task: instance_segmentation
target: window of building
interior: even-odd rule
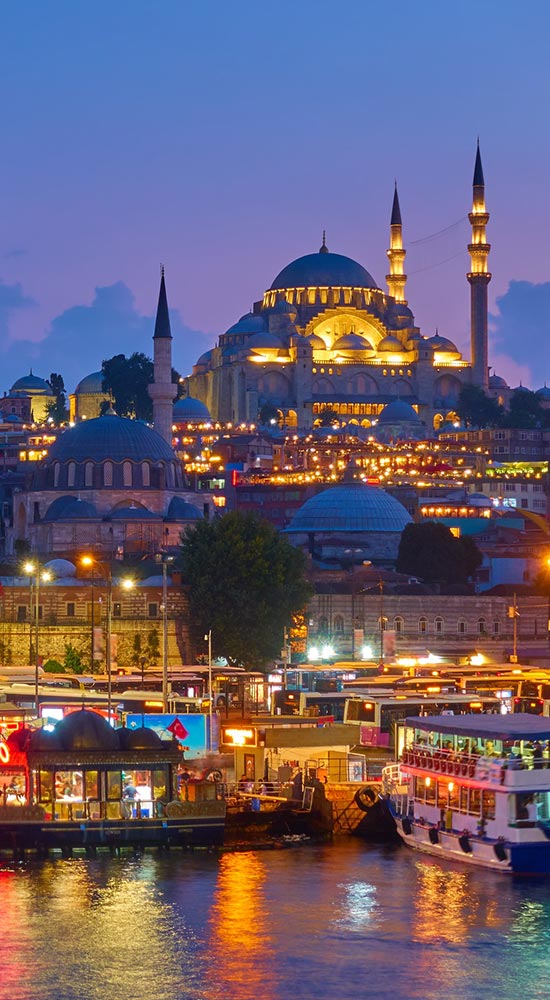
[[[70,462],[68,466],[67,483],[68,487],[72,487],[75,485],[76,473],[76,463]]]
[[[142,466],[142,486],[146,487],[150,486],[150,468],[149,463],[143,461]]]
[[[66,607],[66,613],[67,617],[74,618],[75,616],[75,602],[67,602]]]
[[[321,616],[318,621],[318,632],[324,635],[328,634],[328,620],[325,616]]]
[[[496,620],[493,623],[493,634],[497,635],[500,634],[501,626],[500,621]]]
[[[394,619],[394,629],[397,634],[401,634],[404,629],[404,619],[400,616],[396,616]]]
[[[17,610],[17,621],[25,621],[27,618],[28,610],[26,605],[18,605]]]
[[[89,487],[93,487],[93,469],[94,467],[92,462],[87,462],[85,466],[85,486]]]
[[[467,630],[466,626],[466,622],[463,620],[459,620],[457,626],[458,634],[463,635],[464,633],[465,635]]]
[[[149,602],[148,605],[148,618],[158,618],[158,602]]]
[[[443,631],[444,622],[443,618],[439,617],[436,617],[434,622],[436,635],[437,634],[441,634]]]
[[[113,617],[116,618],[120,618],[121,616],[121,606],[120,602],[114,602],[113,605]]]
[[[103,474],[104,486],[113,486],[113,467],[112,463],[108,461],[104,463]]]
[[[339,615],[335,615],[333,624],[334,628],[334,632],[339,634],[343,634],[344,630],[344,621],[343,616]]]
[[[127,487],[132,485],[132,464],[128,461],[123,462],[123,485]]]
[[[55,461],[54,466],[54,488],[57,488],[59,486],[60,470],[60,463]]]
[[[481,635],[485,635],[487,630],[486,627],[486,620],[483,618],[479,618],[478,621],[478,633]]]
[[[424,617],[420,617],[418,624],[418,629],[419,633],[423,634],[427,633],[428,629],[428,620]]]

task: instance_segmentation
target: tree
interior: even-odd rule
[[[456,411],[466,427],[493,427],[499,424],[503,411],[501,407],[480,388],[473,385],[468,384],[461,387],[456,407]]]
[[[52,390],[52,393],[55,397],[55,402],[47,405],[47,414],[54,424],[59,425],[67,422],[69,418],[69,413],[66,403],[66,395],[63,377],[56,373],[52,372],[49,379]]]
[[[317,426],[324,427],[332,427],[338,424],[340,419],[338,412],[334,408],[328,407],[322,411],[317,420]]]
[[[131,661],[132,665],[136,667],[136,668],[140,666],[140,662],[142,654],[142,648],[141,635],[139,632],[134,635],[133,639]]]
[[[213,656],[224,656],[230,664],[259,669],[280,654],[285,628],[291,625],[293,614],[303,609],[313,592],[305,576],[305,558],[302,552],[296,549],[267,522],[255,514],[235,511],[213,519],[201,521],[194,527],[188,528],[182,537],[181,565],[183,582],[188,586],[192,637],[197,649],[204,650],[204,635],[211,631]]]
[[[76,674],[82,674],[84,670],[84,665],[82,661],[83,653],[79,651],[70,643],[65,643],[65,655],[63,663],[63,668]]]
[[[401,536],[396,567],[397,571],[414,575],[429,584],[446,583],[465,583],[470,579],[481,564],[483,557],[474,540],[469,536],[456,538],[447,526],[431,521],[423,523],[407,525]]]
[[[158,629],[152,627],[147,636],[147,641],[145,653],[148,660],[153,666],[157,664],[160,655],[159,634]]]
[[[546,413],[542,406],[539,398],[536,393],[526,389],[520,388],[514,392],[510,400],[509,412],[505,414],[501,422],[504,427],[524,429],[534,429],[544,426]]]
[[[44,663],[43,668],[44,672],[59,673],[65,672],[65,668],[59,660],[53,659],[49,659]]]
[[[141,352],[135,352],[128,358],[122,353],[102,362],[103,383],[101,388],[112,395],[114,407],[118,415],[151,422],[153,414],[153,405],[147,389],[154,377],[154,366],[152,360]],[[171,373],[173,382],[179,389],[180,381],[180,374],[172,368]],[[109,403],[103,403],[101,408],[104,413],[109,407]]]
[[[278,424],[281,418],[281,414],[277,407],[269,403],[264,403],[260,408],[258,416],[259,422],[262,426]]]

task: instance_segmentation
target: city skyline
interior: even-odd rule
[[[550,222],[545,180],[550,141],[539,125],[549,75],[543,51],[548,9],[535,2],[517,24],[511,4],[463,4],[452,12],[427,1],[414,11],[399,3],[390,24],[380,3],[348,3],[345,19],[335,20],[330,2],[292,4],[284,0],[271,8],[242,2],[236,13],[214,2],[195,8],[167,2],[159,14],[139,2],[112,10],[101,2],[92,15],[65,2],[46,12],[37,2],[4,14],[6,56],[3,72],[5,102],[3,182],[0,186],[0,315],[5,389],[31,366],[44,378],[54,369],[64,374],[67,390],[113,353],[150,350],[160,263],[164,261],[171,314],[175,367],[186,375],[197,357],[260,298],[279,270],[296,257],[318,250],[324,228],[330,249],[360,261],[384,289],[393,183],[397,179],[402,212],[408,300],[422,333],[447,335],[469,357],[468,219],[476,138],[479,133],[485,172],[492,281],[489,290],[491,325],[489,364],[510,382],[538,388],[550,374],[550,358],[545,336],[550,314],[550,287],[544,238]]]

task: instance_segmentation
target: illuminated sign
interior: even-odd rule
[[[222,726],[221,733],[221,743],[234,746],[257,746],[257,733],[255,729],[247,728],[238,728]]]
[[[8,764],[10,760],[10,750],[7,744],[4,739],[0,736],[0,764]]]

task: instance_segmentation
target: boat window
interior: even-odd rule
[[[40,770],[39,774],[38,789],[38,801],[42,803],[47,802],[51,802],[53,797],[53,789],[52,772]]]
[[[85,774],[85,795],[86,799],[98,799],[98,771],[87,771]]]
[[[470,789],[469,810],[469,814],[479,816],[481,813],[481,794],[480,789],[472,788]]]
[[[482,794],[482,814],[485,819],[495,819],[495,792],[493,791],[484,790]]]
[[[452,783],[449,786],[449,806],[455,810],[459,809],[459,786]]]
[[[428,787],[427,785],[426,792],[426,802],[431,804],[435,804],[436,798],[436,784],[432,781]]]
[[[468,792],[469,790],[467,786],[460,786],[460,793],[459,797],[460,801],[460,811],[466,813],[468,812]]]
[[[111,800],[119,800],[121,797],[122,782],[120,770],[109,770],[107,773],[107,798]]]

